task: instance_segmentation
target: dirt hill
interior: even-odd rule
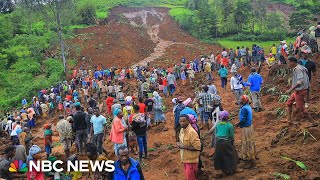
[[[98,26],[77,30],[77,37],[71,40],[72,46],[72,56],[79,61],[79,66],[89,67],[99,64],[106,66],[130,66],[141,63],[151,62],[156,66],[164,67],[180,62],[182,55],[190,60],[197,56],[221,50],[218,46],[205,44],[185,33],[167,14],[168,10],[163,8],[119,8],[114,9],[106,25]],[[265,82],[266,89],[262,97],[262,102],[266,111],[255,113],[253,118],[258,159],[254,168],[223,179],[275,179],[274,172],[289,174],[293,179],[313,179],[320,178],[319,168],[320,154],[320,134],[318,125],[314,126],[303,118],[296,118],[293,125],[284,124],[279,121],[285,117],[277,117],[276,112],[277,107],[285,108],[284,103],[278,103],[279,95],[271,95],[272,90],[276,85],[282,93],[287,89],[289,76],[283,77],[273,75],[268,76],[268,68],[263,66],[262,72]],[[142,166],[145,177],[150,180],[167,179],[184,179],[183,166],[180,162],[179,150],[175,146],[171,98],[165,100],[168,109],[167,116],[167,123],[152,127],[148,133],[148,143],[150,159],[143,161]],[[221,89],[219,77],[214,73],[215,83],[222,98],[224,108],[230,112],[234,118],[233,123],[237,122],[238,108],[235,104],[235,98],[228,85],[228,89]],[[209,138],[204,138],[205,147],[201,155],[206,168],[199,179],[213,179],[218,175],[213,167],[212,156],[213,150],[209,146]],[[320,118],[318,105],[319,99],[319,79],[314,78],[312,85],[317,88],[311,90],[311,105],[309,109],[313,118],[318,122]],[[194,98],[194,88],[190,84],[186,87],[178,86],[175,96],[181,96],[185,99],[189,97]],[[307,165],[308,170],[302,170],[292,162],[282,159],[281,156],[286,156],[301,161]],[[42,126],[44,121],[40,119],[34,134],[39,135],[35,142],[42,145]],[[109,152],[109,158],[115,159],[112,144],[107,140],[104,145]],[[239,151],[240,139],[240,129],[236,129],[235,136],[235,143]],[[202,84],[208,83],[202,75],[196,75],[197,83]],[[239,71],[246,80],[249,73],[249,68],[244,68]],[[52,150],[59,156],[63,155],[62,149],[60,145]],[[56,124],[58,112],[51,121]],[[315,60],[319,65],[320,57],[316,55]],[[58,141],[58,136],[54,136],[54,141]],[[317,77],[320,75],[318,70]]]

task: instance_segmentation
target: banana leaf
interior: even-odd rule
[[[283,179],[287,179],[286,180],[291,178],[289,175],[281,173],[275,172],[273,175],[277,177],[278,179],[278,177],[282,177]]]
[[[282,158],[287,160],[295,162],[297,166],[299,166],[301,169],[306,170],[307,170],[307,167],[303,162],[294,160],[288,157],[282,156]]]

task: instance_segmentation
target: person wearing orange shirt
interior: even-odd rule
[[[220,68],[221,60],[222,56],[221,56],[220,52],[217,52],[217,54],[215,60],[216,60],[215,64],[216,70],[219,70]]]
[[[139,99],[139,103],[137,104],[139,107],[139,112],[145,114],[146,105],[144,104],[143,99],[141,96]]]
[[[111,93],[108,93],[106,100],[106,104],[108,113],[111,114],[111,107],[113,104],[114,99],[111,95]]]
[[[227,57],[223,57],[221,60],[221,65],[224,65],[225,67],[229,67],[229,61]]]

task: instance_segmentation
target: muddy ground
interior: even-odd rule
[[[184,32],[167,14],[168,10],[163,8],[148,8],[144,9],[134,8],[119,8],[113,9],[111,17],[106,25],[76,30],[77,36],[69,42],[72,48],[71,55],[78,60],[78,66],[86,67],[101,64],[105,66],[131,66],[141,62],[149,61],[156,66],[166,67],[180,62],[182,55],[191,60],[196,56],[221,51],[221,47],[214,45],[205,44]],[[290,75],[283,77],[276,76],[268,77],[268,69],[265,65],[261,72],[265,80],[265,89],[262,98],[262,103],[265,110],[254,114],[253,120],[258,157],[255,168],[221,179],[275,179],[274,173],[278,172],[290,175],[292,179],[320,179],[320,157],[320,132],[318,126],[314,126],[305,119],[298,117],[294,119],[294,124],[290,125],[280,122],[284,117],[277,117],[276,108],[285,108],[284,103],[278,102],[280,92],[272,94],[270,89],[276,86],[283,92],[288,88],[288,79]],[[142,166],[145,177],[150,180],[167,179],[184,179],[183,167],[180,161],[180,154],[175,145],[171,99],[165,99],[168,109],[167,116],[167,123],[152,127],[148,132],[148,143],[150,159],[143,161]],[[221,89],[218,75],[213,73],[215,84],[223,101],[223,107],[235,117],[233,123],[237,122],[238,108],[235,104],[235,98],[228,85],[226,89]],[[199,179],[216,179],[218,172],[214,170],[212,158],[213,149],[209,147],[209,138],[204,138],[205,147],[202,156],[205,168]],[[319,78],[314,78],[312,83],[311,98],[309,111],[316,122],[320,120],[319,105]],[[189,85],[185,87],[178,86],[175,96],[181,96],[185,99],[189,97],[194,98],[194,86]],[[42,127],[44,120],[38,119],[37,129],[32,133],[39,136],[33,143],[42,145]],[[282,159],[281,155],[303,162],[309,169],[302,170],[292,162]],[[107,141],[103,144],[109,152],[109,158],[116,159],[113,153],[113,148],[111,142]],[[235,143],[239,152],[240,140],[240,129],[236,128],[235,137]],[[239,71],[246,80],[249,73],[249,68],[243,68]],[[63,152],[60,145],[53,149],[55,155],[62,156]],[[199,84],[208,83],[201,74],[196,76]],[[55,113],[54,118],[45,121],[51,121],[55,124],[59,113]],[[314,56],[315,60],[319,67],[320,56]],[[55,135],[54,140],[58,142],[59,138]]]

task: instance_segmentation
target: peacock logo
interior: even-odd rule
[[[18,173],[16,172],[24,173],[28,171],[28,168],[26,163],[22,163],[24,162],[21,160],[17,161],[19,160],[15,160],[14,162],[10,164],[9,171],[9,172]]]

